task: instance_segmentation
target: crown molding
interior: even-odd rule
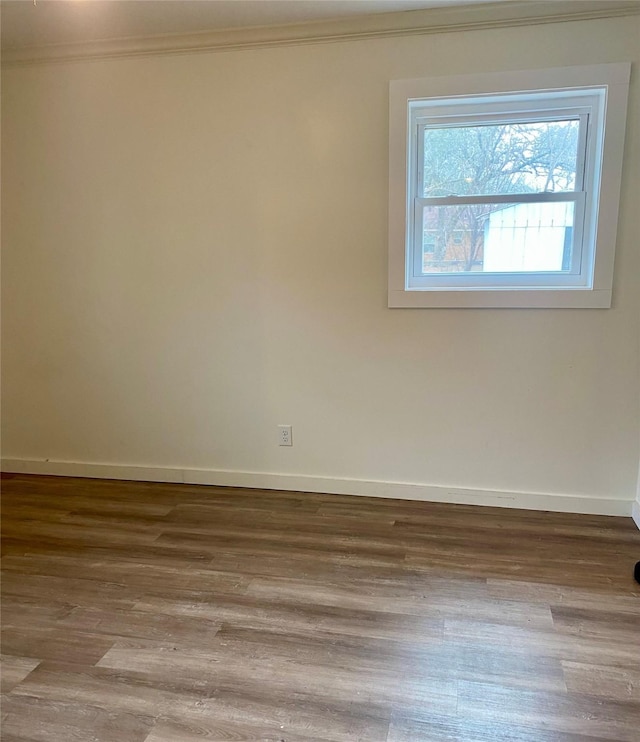
[[[102,40],[98,41],[2,49],[2,65],[9,66],[157,55],[239,50],[443,33],[620,17],[640,14],[640,0],[512,0],[505,2],[466,6],[453,6],[365,16],[354,18],[278,26],[242,28],[180,34]]]

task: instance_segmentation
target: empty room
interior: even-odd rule
[[[1,0],[2,472],[1,740],[21,742],[640,742],[640,0]]]

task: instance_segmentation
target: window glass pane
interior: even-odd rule
[[[547,202],[541,203],[484,204],[452,206],[425,206],[422,210],[422,246],[421,265],[423,275],[457,272],[557,272],[570,271],[574,221],[574,202]]]
[[[438,128],[425,128],[423,145],[424,163],[423,197],[441,197],[453,195],[491,195],[500,194],[575,191],[579,125],[579,119],[491,125],[461,126]]]

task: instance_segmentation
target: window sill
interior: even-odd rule
[[[388,308],[395,308],[567,308],[583,308],[605,309],[611,307],[611,290],[572,289],[550,290],[528,289],[506,289],[502,290],[470,289],[459,290],[447,289],[445,290],[390,290],[388,297]]]

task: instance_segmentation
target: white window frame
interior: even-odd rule
[[[392,81],[390,87],[389,217],[389,307],[501,307],[610,308],[623,155],[630,63],[604,65]],[[564,118],[580,119],[578,162],[575,191],[513,196],[471,197],[450,197],[423,200],[418,192],[423,156],[417,149],[424,126],[523,121]],[[417,236],[422,234],[421,204],[495,203],[499,201],[510,203],[557,201],[574,201],[574,246],[570,271],[553,272],[420,274]]]

